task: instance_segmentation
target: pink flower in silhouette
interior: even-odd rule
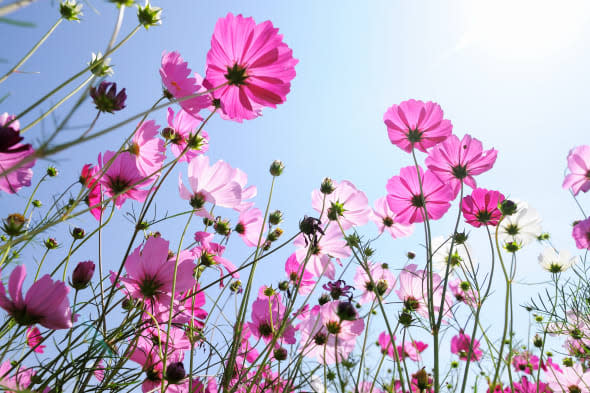
[[[202,78],[199,74],[195,73],[193,78],[191,75],[192,70],[188,67],[188,63],[184,61],[178,51],[168,52],[164,51],[162,54],[162,59],[160,71],[160,75],[163,83],[167,91],[174,96],[174,98],[178,99],[206,91],[204,87]],[[199,115],[200,110],[208,107],[211,102],[210,97],[207,93],[203,95],[180,101],[179,103],[183,109],[194,116],[202,119]]]
[[[499,208],[499,204],[505,199],[504,195],[497,191],[489,190],[481,188],[475,188],[471,195],[466,196],[462,199],[461,208],[464,216],[467,223],[475,227],[481,227],[482,225],[491,226],[497,226],[499,221],[502,217],[502,214]]]
[[[583,220],[578,222],[573,228],[572,235],[576,243],[576,247],[579,249],[590,249],[590,218]]]
[[[232,208],[240,205],[242,188],[239,183],[235,181],[235,170],[228,164],[220,160],[211,166],[209,166],[209,157],[201,155],[192,159],[188,166],[188,172],[189,182],[192,192],[185,187],[182,181],[182,174],[179,175],[179,189],[181,198],[189,201],[191,206],[195,209],[202,209],[205,203],[208,202],[218,206]]]
[[[590,189],[590,146],[585,145],[583,146],[579,146],[570,150],[567,159],[570,172],[565,178],[563,182],[563,188],[570,188],[575,196],[581,191],[586,192]]]
[[[295,76],[295,66],[299,60],[293,58],[291,49],[282,40],[282,36],[269,20],[258,24],[251,18],[245,18],[241,15],[234,16],[231,12],[225,17],[217,21],[211,41],[211,48],[207,55],[207,67],[205,85],[208,89],[218,88],[211,93],[219,103],[224,114],[232,120],[239,121],[252,119],[260,115],[263,107],[273,107],[284,102],[290,90],[290,82]]]
[[[433,102],[424,102],[411,99],[403,102],[398,105],[394,105],[387,110],[384,116],[384,122],[387,128],[390,141],[406,152],[411,152],[414,147],[423,152],[427,152],[427,149],[445,140],[452,133],[452,125],[450,121],[443,118],[443,112],[439,105]]]
[[[256,208],[251,208],[247,210],[241,211],[238,219],[238,223],[235,228],[235,232],[237,232],[247,246],[254,247],[258,244],[263,224],[263,217],[261,211]],[[264,238],[260,238],[261,243],[264,242]]]
[[[43,338],[38,328],[34,326],[30,326],[32,327],[27,328],[26,335],[26,341],[27,345],[37,353],[44,353],[44,349],[46,346],[40,344],[43,342]]]
[[[461,141],[454,135],[450,135],[445,141],[433,147],[425,161],[425,165],[442,181],[451,185],[453,192],[455,198],[459,192],[461,187],[461,181],[472,188],[476,188],[476,183],[473,177],[487,171],[493,167],[497,157],[497,151],[494,149],[483,151],[482,143],[469,135],[465,135]]]
[[[152,180],[148,179],[146,180],[144,175],[140,172],[136,165],[134,156],[128,152],[121,152],[115,156],[116,152],[106,151],[103,156],[99,155],[99,167],[98,171],[102,172],[103,168],[107,166],[110,160],[114,159],[108,168],[98,180],[105,195],[112,197],[117,208],[120,208],[128,198],[139,202],[143,202],[150,191],[140,187],[147,186]]]
[[[170,141],[170,148],[175,157],[179,157],[186,148],[188,143],[190,146],[181,158],[179,158],[179,162],[189,162],[195,157],[208,151],[208,133],[202,129],[197,136],[197,133],[202,121],[189,113],[181,109],[175,114],[171,108],[168,108],[168,113],[167,117],[168,127],[165,131],[167,137]]]
[[[21,188],[30,186],[33,173],[32,168],[35,164],[36,159],[24,164],[17,169],[10,172],[4,175],[2,173],[14,167],[35,152],[30,144],[24,144],[20,143],[24,138],[20,136],[20,124],[18,120],[13,121],[9,125],[5,125],[16,117],[3,112],[0,116],[0,190],[12,194],[18,192]]]
[[[447,212],[450,207],[450,202],[453,198],[452,191],[448,185],[442,182],[430,171],[423,172],[422,168],[418,167],[420,176],[419,179],[416,167],[412,166],[401,168],[399,176],[395,176],[389,179],[386,188],[388,192],[387,201],[389,207],[396,215],[397,220],[402,223],[412,223],[424,221],[423,209],[425,208],[427,212],[429,220],[439,219]]]
[[[387,265],[369,262],[368,265],[370,275],[360,266],[357,268],[354,280],[355,287],[363,291],[358,303],[362,305],[374,301],[377,293],[382,298],[386,297],[391,291],[395,285],[395,278],[392,272],[388,269]]]
[[[24,265],[18,265],[11,274],[8,285],[8,290],[12,300],[7,297],[4,286],[0,281],[0,306],[8,312],[18,324],[29,326],[37,323],[49,329],[69,329],[72,325],[72,317],[68,299],[69,288],[61,281],[53,281],[50,275],[45,275],[33,283],[23,300],[22,289],[23,283],[26,276],[26,269]]]
[[[386,229],[394,239],[411,235],[413,232],[413,225],[409,224],[402,224],[396,220],[396,215],[389,207],[386,197],[381,197],[375,201],[375,206],[372,212],[371,219],[377,226],[379,230],[379,233],[383,233]]]
[[[471,360],[479,361],[483,354],[480,348],[480,344],[478,340],[473,339],[473,345],[470,336],[465,334],[461,331],[459,334],[454,336],[451,340],[451,352],[458,355],[461,360],[468,360],[470,346],[472,346],[471,356]]]
[[[318,189],[312,191],[312,206],[317,212],[321,212],[324,205],[324,213],[320,220],[322,221],[333,220],[338,220],[345,231],[354,226],[364,225],[368,222],[371,211],[368,204],[368,200],[365,194],[359,190],[349,181],[344,180],[340,182],[333,182],[334,190],[331,194],[325,195]]]
[[[281,295],[264,286],[259,289],[258,297],[252,304],[252,311],[251,316],[253,321],[249,323],[250,330],[255,337],[262,339],[268,344],[276,333],[277,334],[285,316],[286,309],[282,302]],[[288,344],[292,344],[296,343],[295,334],[295,330],[291,324],[287,323],[279,339],[280,343],[281,339]],[[273,293],[267,294],[266,290]]]
[[[128,151],[136,157],[136,164],[141,174],[145,176],[151,176],[158,177],[160,173],[155,173],[161,168],[165,158],[165,144],[163,140],[158,137],[158,132],[160,127],[155,121],[151,120],[146,122],[141,123],[134,135],[134,136]]]

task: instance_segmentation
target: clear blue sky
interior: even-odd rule
[[[214,2],[178,0],[153,4],[164,7],[162,25],[140,33],[111,58],[115,73],[111,80],[128,90],[127,108],[113,119],[122,119],[149,107],[162,92],[158,71],[162,50],[179,50],[194,71],[204,74],[205,59],[215,21],[229,11],[255,17],[255,21],[272,20],[300,62],[286,103],[274,110],[268,109],[261,118],[240,124],[214,119],[207,128],[210,136],[210,157],[225,160],[249,174],[249,183],[259,186],[258,206],[263,210],[270,181],[267,168],[274,158],[284,160],[287,169],[279,180],[272,206],[286,212],[285,235],[295,232],[300,217],[312,213],[310,194],[326,175],[338,180],[349,179],[365,192],[371,201],[385,194],[386,181],[410,163],[411,157],[390,143],[381,117],[389,106],[410,98],[438,101],[458,136],[468,133],[500,151],[493,170],[477,178],[478,184],[527,201],[544,216],[543,228],[552,233],[555,246],[576,251],[571,235],[571,221],[581,218],[568,192],[561,188],[569,148],[589,142],[586,115],[590,96],[588,8],[573,2],[555,9],[553,3],[535,2],[524,8],[501,2],[493,8],[481,9],[466,1],[443,2],[355,1],[248,2],[234,1]],[[88,63],[91,52],[103,50],[114,26],[117,8],[101,0],[92,3],[102,15],[97,15],[85,4],[82,23],[65,22],[22,69],[39,74],[14,75],[0,86],[0,96],[10,92],[10,97],[0,105],[0,112],[16,113]],[[12,65],[58,17],[57,2],[41,1],[9,17],[35,23],[37,28],[21,28],[0,24],[3,45],[1,71]],[[131,129],[127,128],[55,158],[61,177],[52,181],[58,188],[75,181],[84,162],[95,163],[99,152],[116,147]],[[106,257],[116,268],[133,225],[121,217],[132,208],[127,202],[105,239]],[[380,242],[376,259],[400,268],[407,250],[420,250],[420,227],[410,239]],[[528,283],[546,279],[535,261],[541,248],[534,243],[519,259],[518,277]],[[172,177],[157,205],[159,212],[176,212],[183,202],[177,197],[176,176]],[[24,189],[20,197],[0,196],[0,216],[21,209],[30,189]],[[286,253],[260,268],[275,282],[281,279]],[[476,255],[485,267],[487,252],[478,231],[473,231]],[[51,130],[52,120],[26,133],[27,139],[39,140]],[[128,8],[120,38],[136,25],[135,10]],[[158,227],[166,237],[174,238],[183,219]],[[89,102],[73,124],[88,124],[95,113]],[[451,232],[451,216],[434,226],[435,236]],[[236,263],[246,249],[239,244],[230,255]],[[37,162],[34,180],[39,179],[48,163]],[[517,299],[526,299],[532,293],[528,287],[520,287]],[[104,115],[97,128],[107,127],[114,120]],[[164,110],[151,117],[165,125]],[[94,220],[82,220],[77,224],[91,229]],[[53,233],[65,244],[63,228]],[[88,248],[86,259],[94,258],[95,246]],[[39,195],[48,203],[50,194],[47,189]],[[370,223],[366,233],[375,234],[375,228]],[[588,195],[581,196],[582,203],[588,205]]]

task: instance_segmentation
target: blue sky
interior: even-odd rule
[[[256,21],[271,20],[299,60],[287,103],[265,111],[261,118],[239,124],[215,118],[208,126],[211,159],[223,159],[249,174],[249,183],[259,186],[258,206],[263,209],[270,182],[268,167],[275,158],[285,161],[286,170],[279,180],[271,208],[285,211],[285,236],[295,231],[301,216],[312,213],[310,193],[325,176],[350,180],[366,193],[371,202],[385,194],[386,181],[412,162],[411,157],[390,143],[381,117],[389,106],[410,98],[439,102],[458,137],[467,133],[500,151],[494,169],[477,178],[477,184],[529,202],[542,215],[544,229],[552,234],[555,246],[575,251],[570,222],[581,217],[569,193],[561,188],[569,148],[588,143],[586,113],[590,97],[588,8],[576,1],[556,8],[551,2],[524,2],[525,7],[500,1],[495,7],[464,1],[443,2],[345,1],[341,2],[201,1],[178,0],[153,4],[164,8],[161,25],[141,32],[112,57],[115,73],[110,79],[128,90],[127,108],[117,116],[101,116],[97,130],[148,108],[162,94],[158,71],[162,50],[178,50],[194,70],[204,75],[206,54],[216,19],[230,11],[254,17]],[[22,69],[35,74],[12,75],[0,88],[0,95],[11,94],[0,106],[0,112],[16,113],[87,64],[91,53],[103,50],[116,20],[116,7],[100,0],[92,3],[100,15],[85,6],[82,23],[64,22]],[[0,70],[8,69],[58,18],[57,3],[43,0],[9,16],[35,23],[37,28],[21,28],[0,24],[0,37],[9,38],[4,42]],[[132,129],[128,127],[54,158],[61,175],[39,194],[47,203],[54,191],[77,180],[82,164],[95,162],[99,152],[115,148]],[[407,250],[419,251],[422,229],[418,227],[410,239],[379,241],[376,259],[401,269]],[[132,208],[126,203],[106,236],[105,260],[117,267],[132,226],[122,216]],[[535,243],[519,257],[518,278],[529,283],[548,279],[539,269],[536,258],[541,249]],[[180,204],[174,175],[157,202],[158,213],[178,211]],[[16,197],[0,196],[1,217],[18,210],[24,205],[30,189]],[[259,269],[275,282],[281,278],[287,252]],[[486,251],[481,231],[471,230],[477,257],[486,266]],[[434,225],[435,235],[449,234],[456,210],[455,204],[447,218]],[[51,120],[25,134],[35,144],[51,131]],[[184,218],[158,227],[166,237],[175,238]],[[88,124],[96,113],[89,102],[72,123]],[[135,9],[127,9],[121,38],[136,25]],[[237,262],[247,249],[238,243],[229,255]],[[517,287],[517,300],[530,297],[530,286]],[[34,180],[39,179],[48,163],[37,162]],[[51,233],[66,243],[65,226]],[[165,110],[150,117],[165,125]],[[89,229],[95,224],[91,218],[75,223]],[[23,263],[39,254],[40,247],[23,256]],[[96,246],[88,247],[82,259],[92,259]],[[375,228],[369,223],[365,232],[373,236]],[[588,196],[581,195],[582,204],[588,204]],[[68,130],[68,138],[80,131]]]

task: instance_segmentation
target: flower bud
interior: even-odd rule
[[[289,281],[281,281],[278,285],[278,289],[281,291],[286,291],[289,287]]]
[[[416,256],[416,254],[415,253],[410,251],[410,252],[407,253],[407,258],[411,260],[413,260]]]
[[[140,24],[144,26],[146,30],[150,27],[155,26],[161,24],[161,15],[162,9],[159,7],[152,7],[148,0],[146,0],[144,8],[138,5],[138,9],[137,16]]]
[[[418,388],[421,392],[426,390],[430,388],[430,380],[429,376],[424,367],[418,371],[411,376],[416,379],[416,383]]]
[[[77,290],[85,289],[89,284],[94,274],[95,268],[95,264],[91,261],[86,261],[84,262],[79,262],[73,272],[71,281],[70,286]]]
[[[74,0],[66,0],[61,2],[60,3],[60,14],[63,19],[71,21],[80,21],[80,17],[84,14],[81,11],[83,4],[78,3]]]
[[[58,175],[58,171],[55,167],[51,166],[49,166],[46,171],[47,176],[52,177],[56,177]]]
[[[231,230],[231,226],[230,225],[229,220],[225,220],[220,218],[218,218],[215,223],[214,226],[214,230],[220,235],[226,236],[230,234]]]
[[[112,66],[111,68],[110,63],[110,59],[104,59],[102,53],[99,52],[98,54],[92,53],[91,61],[89,62],[90,70],[95,76],[99,77],[103,77],[108,76],[113,74]]]
[[[116,4],[117,8],[119,8],[123,6],[130,7],[134,5],[135,4],[135,0],[109,0],[109,2]]]
[[[322,182],[320,186],[320,191],[321,193],[326,195],[330,195],[335,189],[332,179],[326,177]]]
[[[24,233],[24,227],[27,220],[23,215],[16,213],[9,215],[4,221],[3,229],[6,234],[13,237]]]
[[[345,237],[346,242],[349,247],[358,247],[360,243],[360,237],[355,233],[353,233]]]
[[[269,297],[273,296],[276,292],[275,291],[272,287],[267,287],[263,290],[265,296]]]
[[[231,283],[229,288],[231,292],[238,293],[238,294],[242,292],[243,291],[242,286],[242,282],[239,280],[237,280]]]
[[[455,243],[460,245],[465,243],[468,239],[468,235],[463,231],[464,232],[456,232],[453,237],[455,242]]]
[[[127,97],[125,88],[121,89],[117,94],[117,83],[104,81],[99,84],[98,88],[94,86],[90,88],[90,95],[95,105],[96,109],[100,112],[107,112],[112,114],[125,108],[125,101]]]
[[[280,228],[275,228],[274,230],[268,233],[267,238],[268,241],[273,242],[277,240],[283,234],[283,230]]]
[[[132,310],[135,306],[134,300],[131,298],[127,298],[125,299],[124,299],[121,305],[124,310],[128,311]]]
[[[399,316],[399,323],[402,325],[407,327],[410,326],[413,321],[413,319],[412,315],[408,312],[403,311]]]
[[[326,304],[331,301],[331,298],[329,294],[324,293],[324,294],[321,295],[318,300],[319,305],[323,305]]]
[[[501,211],[504,216],[509,216],[515,213],[517,209],[517,206],[515,202],[514,202],[510,200],[506,199],[501,202],[499,207]]]
[[[542,337],[538,334],[536,334],[533,339],[533,343],[535,347],[540,348],[543,346],[543,341]]]
[[[32,201],[32,205],[37,208],[40,208],[42,206],[42,202],[39,200],[36,199]]]
[[[184,366],[182,362],[173,362],[167,366],[166,373],[166,379],[169,383],[174,384],[178,383],[185,378],[186,374]]]
[[[283,215],[281,211],[280,210],[276,210],[272,212],[271,212],[269,216],[269,220],[270,224],[275,225],[276,225],[280,224],[283,220]]]
[[[269,171],[272,176],[276,177],[281,175],[285,167],[282,161],[278,160],[275,160],[271,165]]]
[[[287,359],[288,353],[286,349],[282,347],[280,347],[275,349],[274,348],[273,355],[274,353],[274,358],[278,361],[282,361]]]
[[[521,249],[522,247],[522,245],[514,241],[510,241],[512,242],[506,242],[503,247],[507,252],[514,253]]]
[[[550,234],[545,232],[546,233],[541,233],[537,238],[539,241],[548,240],[550,239]]]
[[[573,367],[574,362],[573,362],[572,358],[568,357],[563,359],[562,364],[567,367]]]
[[[85,233],[84,229],[77,227],[76,227],[71,231],[71,235],[74,239],[79,240],[83,239],[85,235]]]
[[[337,314],[340,318],[341,320],[352,321],[356,320],[357,316],[357,314],[356,310],[354,306],[351,302],[342,302],[342,301],[338,303],[337,310]]]

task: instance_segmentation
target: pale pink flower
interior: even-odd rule
[[[413,232],[413,224],[402,224],[396,220],[396,215],[389,207],[386,197],[381,197],[375,201],[375,206],[372,212],[371,219],[377,226],[379,230],[379,233],[383,233],[386,229],[394,239],[411,235]]]
[[[166,90],[174,96],[174,98],[179,99],[199,93],[202,93],[207,90],[202,86],[203,82],[202,77],[196,73],[191,78],[191,70],[188,66],[188,63],[184,61],[178,51],[169,52],[163,51],[162,56],[161,68],[159,72]],[[183,109],[192,114],[192,116],[202,119],[199,115],[200,110],[208,107],[211,102],[210,97],[207,93],[203,95],[180,101],[179,103]]]
[[[98,181],[102,187],[102,191],[108,196],[113,198],[115,204],[119,209],[127,198],[132,199],[142,203],[150,192],[146,189],[141,189],[141,187],[146,186],[154,180],[147,179],[139,170],[136,165],[134,156],[128,152],[120,152],[115,156],[116,152],[106,151],[103,156],[99,155],[98,159],[99,165],[98,171],[103,174]],[[102,172],[112,158],[112,162],[104,174]]]
[[[425,161],[425,165],[442,181],[450,185],[453,191],[455,198],[461,189],[461,181],[472,188],[476,188],[476,183],[473,177],[489,170],[493,167],[497,157],[497,150],[493,149],[483,151],[482,143],[478,140],[466,134],[460,142],[456,135],[451,135],[443,142],[433,147]]]
[[[590,249],[590,218],[580,221],[574,226],[572,231],[572,235],[576,243],[576,247],[579,249]]]
[[[430,171],[423,172],[422,168],[418,167],[420,179],[415,166],[409,166],[401,169],[399,176],[395,176],[389,179],[386,188],[388,192],[387,201],[389,207],[396,215],[397,220],[402,223],[412,223],[424,221],[423,209],[425,208],[429,220],[435,220],[440,218],[447,212],[450,207],[450,202],[453,198],[452,191],[448,185],[442,182]]]
[[[235,172],[234,179],[241,187],[241,203],[233,209],[240,212],[249,209],[254,206],[254,202],[248,201],[257,195],[257,188],[253,185],[247,186],[248,177],[246,173],[239,168],[235,168]]]
[[[213,242],[210,242],[210,237],[204,237],[198,232],[195,236],[195,240],[201,244],[191,250],[191,251],[196,259],[198,260],[198,264],[207,267],[216,267],[219,271],[222,279],[224,275],[222,268],[225,268],[232,278],[239,278],[239,273],[235,271],[238,269],[234,264],[222,256],[225,250],[225,247]],[[220,286],[224,285],[223,280],[220,280]]]
[[[461,209],[467,223],[475,227],[481,227],[482,225],[491,226],[497,226],[499,221],[502,217],[502,213],[499,208],[500,203],[505,199],[504,195],[497,191],[480,188],[477,188],[473,190],[472,194],[464,197],[461,203]]]
[[[303,234],[299,235],[295,240],[293,244],[297,247],[296,252],[297,260],[305,266],[305,270],[311,273],[316,277],[325,276],[333,280],[335,276],[335,268],[331,259],[335,259],[337,263],[341,264],[340,259],[349,257],[352,253],[345,240],[340,229],[336,224],[332,224],[325,230],[325,235],[321,236],[316,244],[307,243]]]
[[[202,129],[197,137],[196,134],[201,124],[201,119],[196,117],[181,109],[175,114],[171,108],[168,108],[167,122],[168,122],[167,136],[170,141],[170,148],[175,157],[179,157],[186,148],[186,153],[179,158],[178,162],[190,162],[194,157],[208,152],[208,133]],[[191,141],[191,146],[187,149],[187,144]]]
[[[405,341],[403,346],[400,344],[396,345],[397,359],[402,360],[406,357],[414,361],[420,361],[421,359],[420,353],[421,353],[429,346],[421,341]],[[394,348],[389,334],[384,331],[378,336],[378,344],[380,345],[382,353],[387,355],[393,359],[395,359],[396,353],[394,353]],[[394,343],[396,339],[394,335]]]
[[[313,289],[316,283],[313,274],[306,270],[303,270],[303,266],[297,261],[296,253],[293,253],[287,260],[285,264],[285,271],[289,279],[290,283],[294,286],[299,285],[299,289],[298,292],[303,295],[309,294]]]
[[[31,181],[33,174],[32,168],[35,164],[36,160],[32,160],[24,164],[17,169],[5,175],[2,173],[14,167],[35,152],[30,144],[24,144],[20,143],[24,138],[20,136],[20,124],[18,120],[13,121],[7,126],[5,125],[16,117],[3,112],[0,116],[0,190],[12,194],[17,192],[23,187],[27,187],[31,185]]]
[[[258,298],[252,304],[252,311],[251,316],[252,320],[249,324],[250,330],[255,337],[263,339],[268,344],[278,332],[281,325],[285,317],[286,307],[283,305],[280,293],[275,292],[269,296],[264,293],[268,288],[264,286],[259,289]],[[290,323],[287,323],[280,337],[278,337],[279,341],[283,341],[288,344],[296,344],[295,334],[295,330]]]
[[[379,384],[372,381],[361,381],[356,388],[356,389],[358,393],[385,393],[383,390],[379,389]],[[321,393],[323,392],[319,392],[317,393]]]
[[[209,166],[209,158],[203,155],[199,155],[190,161],[188,167],[188,171],[189,183],[193,192],[191,192],[185,187],[182,181],[182,175],[179,173],[179,189],[181,198],[190,201],[191,206],[195,209],[202,209],[205,203],[208,202],[218,206],[232,208],[238,206],[241,202],[241,196],[242,188],[239,183],[235,181],[235,170],[228,164],[220,160],[211,166]]]
[[[16,392],[27,391],[27,388],[31,387],[32,383],[32,378],[35,374],[35,370],[24,367],[16,367],[13,372],[14,376],[9,376],[8,374],[13,367],[10,361],[7,360],[0,365],[0,387],[6,392]]]
[[[355,187],[351,182],[344,180],[340,182],[333,182],[334,190],[331,194],[327,195],[323,194],[319,189],[312,191],[312,208],[321,213],[324,206],[324,211],[320,220],[324,221],[325,216],[330,220],[338,220],[345,231],[354,226],[365,225],[368,221],[371,212],[366,195]]]
[[[22,290],[23,283],[26,276],[26,269],[24,265],[16,266],[10,276],[8,287],[11,299],[7,298],[4,286],[0,281],[0,306],[8,312],[15,320],[18,324],[29,326],[37,323],[49,329],[69,329],[72,325],[72,316],[68,298],[69,288],[61,281],[53,281],[50,275],[45,275],[38,280],[34,282],[23,299]]]
[[[426,318],[428,318],[427,291],[427,276],[425,270],[418,270],[415,264],[405,266],[398,276],[398,281],[400,285],[396,292],[399,298],[403,303],[405,310],[412,312],[416,312]],[[433,273],[432,283],[433,287],[433,301],[434,311],[437,316],[439,312],[442,298],[442,279],[438,274]],[[445,314],[447,314],[453,301],[446,295],[444,305]]]
[[[411,99],[389,108],[384,115],[384,122],[387,128],[390,141],[406,152],[411,152],[414,147],[423,152],[427,152],[427,149],[445,140],[452,133],[452,125],[450,121],[443,118],[443,112],[439,105],[433,102],[424,102]]]
[[[480,348],[480,344],[477,339],[473,339],[473,344],[471,337],[467,335],[462,331],[460,331],[459,334],[454,336],[451,340],[451,353],[459,355],[459,359],[466,361],[469,355],[470,346],[472,346],[471,356],[471,360],[479,361],[483,354]]]
[[[161,168],[165,158],[165,144],[163,140],[158,137],[158,133],[160,126],[153,120],[141,123],[135,133],[128,151],[136,157],[136,164],[141,174],[145,176],[152,176],[156,177],[160,174],[156,172]]]
[[[468,282],[461,281],[458,277],[454,279],[450,279],[448,285],[453,295],[457,301],[462,302],[475,306],[478,298],[476,291],[472,288]]]
[[[44,349],[46,346],[40,344],[43,342],[43,338],[38,328],[34,326],[27,327],[26,336],[26,343],[34,352],[39,353],[44,353]]]
[[[387,265],[369,262],[368,265],[370,276],[362,266],[357,267],[356,273],[354,279],[355,288],[363,291],[361,296],[358,301],[360,305],[376,300],[376,294],[383,298],[389,294],[395,285],[395,278],[392,272],[388,269]]]
[[[580,191],[587,192],[590,188],[590,146],[584,145],[571,149],[567,158],[570,172],[564,179],[562,187],[571,189],[574,195],[577,195]]]
[[[262,213],[258,208],[251,208],[247,210],[241,211],[238,219],[238,223],[235,228],[235,232],[238,233],[246,245],[250,247],[255,247],[258,245],[259,241],[264,242],[264,238],[260,238],[262,228],[264,223]]]
[[[590,393],[590,371],[585,371],[579,363],[575,363],[572,367],[565,367],[562,372],[560,372],[553,370],[545,374],[547,384],[553,392],[563,392]]]
[[[233,120],[240,122],[245,119],[252,119],[260,115],[263,107],[273,107],[284,102],[290,90],[290,82],[295,76],[295,66],[299,60],[293,58],[291,49],[282,40],[282,36],[269,20],[258,24],[251,18],[245,18],[241,15],[234,16],[231,12],[225,17],[217,21],[211,42],[211,48],[207,55],[207,66],[205,86],[210,89],[218,88],[212,92],[215,99],[219,101],[223,113]]]
[[[197,284],[196,288],[191,289],[183,294],[181,298],[186,299],[184,302],[184,307],[185,311],[189,318],[190,325],[199,329],[202,329],[204,326],[204,321],[207,317],[208,313],[205,309],[201,308],[206,304],[205,292],[200,290],[200,286],[201,285]]]
[[[533,370],[537,370],[539,367],[539,358],[535,355],[531,354],[530,352],[525,350],[513,356],[512,360],[512,364],[515,370],[518,371],[533,375]]]

